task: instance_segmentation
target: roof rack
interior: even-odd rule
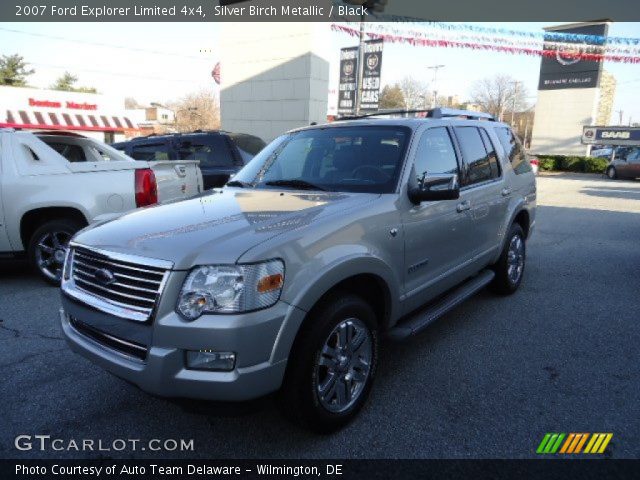
[[[452,117],[468,119],[495,121],[495,118],[489,113],[447,108],[436,108],[432,109],[402,109],[382,111],[365,114],[350,116],[340,117],[340,120],[350,120],[389,115],[406,115],[410,114],[423,113],[425,118],[450,118]]]

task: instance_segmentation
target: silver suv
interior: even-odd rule
[[[70,348],[115,374],[161,396],[240,401],[279,391],[284,413],[315,431],[332,431],[346,424],[365,404],[376,372],[381,338],[408,339],[487,284],[503,295],[515,292],[523,279],[526,241],[535,223],[536,181],[519,141],[508,126],[482,113],[435,109],[424,118],[365,118],[293,130],[272,141],[224,187],[188,200],[141,210],[80,232],[71,243],[63,271],[61,324]]]

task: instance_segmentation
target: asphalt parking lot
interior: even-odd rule
[[[409,344],[384,344],[379,373],[369,404],[353,424],[333,436],[318,436],[296,429],[281,418],[271,397],[240,405],[185,401],[170,401],[150,396],[68,351],[56,324],[59,305],[57,289],[46,286],[20,262],[0,264],[0,352],[2,413],[0,417],[0,457],[21,458],[99,456],[133,457],[250,458],[530,458],[546,432],[613,432],[607,455],[616,458],[640,458],[640,181],[610,181],[597,175],[541,175],[537,224],[529,246],[525,280],[518,294],[505,298],[484,292],[453,311]],[[17,451],[13,439],[19,434],[46,435],[67,440],[100,439],[107,445],[115,439],[194,439],[194,452],[89,452]]]

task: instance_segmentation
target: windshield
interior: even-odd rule
[[[411,131],[408,127],[384,126],[347,126],[343,127],[318,128],[296,132],[279,137],[261,151],[252,161],[233,177],[229,185],[258,188],[284,188],[347,192],[390,193],[394,191],[401,168],[404,155]]]

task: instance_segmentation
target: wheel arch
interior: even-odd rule
[[[23,214],[20,221],[20,239],[25,250],[28,246],[30,238],[39,226],[48,221],[58,219],[70,219],[76,221],[84,226],[88,225],[88,221],[82,211],[73,207],[42,207],[29,210]]]

